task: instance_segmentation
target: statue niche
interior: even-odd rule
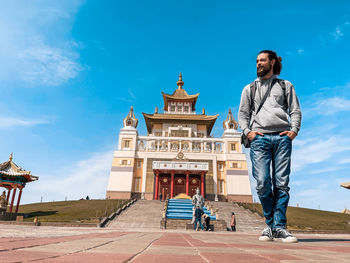
[[[2,194],[0,197],[0,211],[1,213],[6,212],[7,207],[8,203],[6,196],[6,192],[4,190]]]

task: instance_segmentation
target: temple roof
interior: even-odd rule
[[[182,80],[182,75],[180,72],[179,76],[179,80],[177,82],[178,88],[174,91],[172,95],[162,92],[164,103],[164,110],[167,110],[168,108],[168,102],[171,101],[187,101],[192,102],[192,110],[195,111],[195,106],[199,93],[198,93],[194,95],[188,95],[188,93],[181,87],[185,84],[184,83]]]
[[[23,178],[28,182],[34,181],[38,180],[39,177],[31,175],[30,172],[23,169],[19,166],[13,162],[13,154],[11,153],[9,160],[0,164],[0,176],[18,177],[22,177]]]
[[[182,114],[156,114],[158,113],[152,114],[142,113],[145,119],[146,124],[148,132],[149,133],[153,132],[152,131],[152,124],[155,123],[173,122],[190,123],[194,123],[207,125],[207,134],[209,135],[217,118],[220,115],[212,115]]]
[[[350,189],[350,181],[348,182],[342,183],[341,186],[345,188]]]

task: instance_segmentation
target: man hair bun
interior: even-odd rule
[[[277,57],[277,59],[280,61],[278,62],[282,62],[282,58],[281,57]]]

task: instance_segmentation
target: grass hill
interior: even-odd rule
[[[33,221],[34,217],[37,216],[41,222],[63,222],[86,223],[92,223],[94,224],[99,223],[101,218],[109,215],[128,202],[130,200],[79,200],[75,201],[66,201],[54,202],[36,203],[19,206],[19,213],[24,213],[25,215],[24,221]]]
[[[296,207],[288,207],[287,212],[287,225],[288,229],[292,230],[309,231],[328,231],[350,233],[350,214],[345,214],[327,211],[311,209]],[[259,214],[259,215],[263,216],[261,204],[255,204],[239,203],[239,205]]]
[[[24,221],[28,221],[32,222],[35,216],[38,216],[40,222],[61,222],[88,223],[95,224],[99,223],[100,219],[109,215],[128,202],[128,200],[80,200],[76,201],[67,201],[55,202],[37,203],[24,205],[20,205],[19,212],[26,214]],[[340,213],[296,207],[288,207],[287,214],[287,225],[290,230],[311,231],[326,231],[350,233],[350,215]],[[240,203],[238,204],[262,216],[261,204],[254,204]]]

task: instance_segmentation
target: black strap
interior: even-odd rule
[[[287,109],[288,107],[286,95],[286,85],[284,80],[275,78],[277,79],[274,79],[271,85],[271,89],[275,83],[278,82],[281,87],[283,91],[284,99],[284,109]],[[254,81],[254,82],[250,84],[250,91],[251,89],[250,96],[251,113],[254,112],[255,109],[254,100],[256,92],[256,81]],[[258,111],[257,112],[258,114]]]
[[[260,104],[255,114],[255,116],[256,116],[262,107],[266,100],[273,86],[278,80],[279,79],[274,79],[269,87],[260,103]],[[250,84],[251,92],[251,115],[255,108],[254,103],[254,99],[256,91],[256,83],[254,80],[254,82]],[[249,128],[251,128],[255,120],[254,118],[253,121],[251,123]]]

